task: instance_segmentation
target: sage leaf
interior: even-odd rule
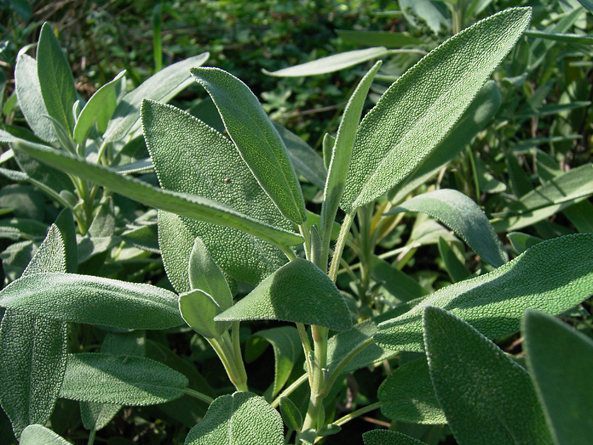
[[[386,430],[373,430],[367,432],[362,435],[364,445],[425,445],[425,443],[399,432]]]
[[[59,269],[51,270],[47,269],[43,271],[49,272],[52,271],[64,271],[70,273],[76,273],[78,266],[77,248],[76,229],[73,214],[71,208],[66,208],[61,211],[56,219],[55,224],[59,230],[63,240],[65,251],[65,256],[66,264],[65,270]]]
[[[195,196],[158,189],[134,178],[121,175],[112,169],[91,163],[66,153],[59,152],[48,147],[15,138],[0,130],[0,141],[12,142],[16,149],[24,151],[44,163],[64,171],[112,189],[116,189],[119,194],[138,201],[146,205],[176,213],[186,217],[199,219],[204,221],[236,228],[257,236],[276,245],[297,245],[303,242],[302,238],[298,235],[269,225],[242,214],[226,206],[211,200]]]
[[[231,142],[222,135],[195,118],[176,108],[147,100],[143,105],[142,116],[145,137],[162,189],[194,195],[216,201],[264,223],[286,230],[292,230],[292,223],[281,215],[277,208],[259,185]],[[199,236],[215,261],[225,273],[241,281],[256,285],[264,278],[286,262],[284,254],[278,249],[255,236],[230,227],[222,227],[213,224],[181,218],[181,222],[193,240]],[[182,258],[188,253],[178,252],[183,246],[169,243],[160,236],[162,254],[166,267],[183,268],[178,274],[187,272],[188,261],[177,263],[174,258]],[[159,229],[163,222],[159,216]]]
[[[433,217],[447,225],[459,236],[482,258],[494,267],[499,267],[508,261],[506,253],[487,217],[475,202],[459,191],[451,189],[441,189],[435,191],[418,195],[406,201],[384,215],[390,215],[402,212],[423,212]]]
[[[334,72],[354,66],[364,62],[382,57],[390,52],[384,47],[374,47],[365,49],[349,51],[333,55],[302,64],[282,69],[274,72],[269,72],[263,69],[263,72],[271,76],[282,77],[295,77],[319,75]]]
[[[296,328],[289,326],[275,328],[259,331],[252,335],[246,343],[245,358],[247,363],[254,361],[265,349],[268,343],[272,345],[275,359],[274,372],[274,380],[271,387],[270,397],[275,397],[287,382],[295,365],[302,354],[302,346],[299,334]]]
[[[432,306],[443,308],[469,323],[488,338],[495,338],[518,331],[523,311],[530,308],[537,309],[552,315],[560,314],[581,302],[593,293],[593,234],[575,234],[561,237],[539,243],[508,263],[487,274],[450,285],[432,294],[406,314],[380,324],[379,331],[373,338],[381,346],[396,350],[423,351],[421,332],[421,314],[425,307]]]
[[[35,316],[42,316],[63,321],[108,326],[126,329],[165,329],[183,324],[178,309],[178,300],[177,295],[169,291],[151,285],[127,282],[93,276],[62,273],[37,273],[22,277],[0,291],[0,307],[21,310]]]
[[[215,68],[196,68],[191,70],[192,75],[206,90],[215,104],[225,125],[225,127],[241,156],[259,183],[284,216],[297,224],[302,224],[306,219],[306,212],[302,192],[282,138],[265,113],[256,97],[242,81],[225,71]]]
[[[540,238],[523,233],[519,232],[513,232],[506,235],[512,246],[519,254],[523,252],[544,240]]]
[[[278,320],[303,323],[327,327],[339,331],[344,331],[350,329],[352,325],[350,314],[346,303],[335,285],[319,268],[309,261],[301,258],[297,258],[276,271],[259,284],[253,291],[233,306],[214,319],[220,321],[267,320]]]
[[[283,425],[280,414],[261,397],[251,393],[243,392],[236,393],[219,397],[211,404],[205,416],[189,433],[183,445],[243,445],[247,444],[270,445],[284,445]]]
[[[71,136],[74,128],[74,116],[72,110],[77,97],[74,81],[69,65],[51,26],[46,22],[42,27],[37,47],[37,71],[41,93],[48,115],[54,118]]]
[[[450,427],[459,443],[482,443],[492,445],[525,444],[554,444],[544,416],[528,373],[495,345],[465,322],[440,308],[425,307],[423,320],[425,345],[431,377],[438,400],[449,422]]]
[[[218,315],[223,311],[217,302],[209,294],[197,289],[179,296],[179,310],[185,322],[193,329],[201,335],[207,338],[215,338],[219,337],[230,328],[231,323],[227,322],[214,321],[214,317]]]
[[[390,419],[402,422],[424,424],[446,424],[447,420],[437,400],[433,385],[430,377],[428,363],[424,357],[404,364],[395,369],[380,386],[377,394],[380,401],[386,402],[381,408],[381,413]]]
[[[33,424],[24,429],[19,442],[22,445],[70,445],[72,444],[51,430],[39,424]]]
[[[190,255],[188,274],[191,290],[200,290],[209,295],[223,311],[231,307],[233,298],[227,282],[223,274],[210,255],[206,247],[203,243],[200,238],[196,238],[193,248]]]
[[[450,23],[436,4],[429,0],[399,0],[399,5],[405,18],[412,26],[417,28],[421,27],[420,20],[430,27],[435,34],[437,34],[442,31],[442,28],[450,28]]]
[[[581,44],[586,44],[590,45],[593,44],[593,36],[582,35],[569,33],[559,33],[542,31],[534,30],[527,30],[524,34],[528,37],[535,38],[539,38],[545,40],[561,41],[561,42]]]
[[[1,321],[0,332],[0,403],[10,420],[17,439],[28,425],[38,423],[46,424],[53,411],[64,375],[66,366],[67,338],[68,328],[66,323],[41,316],[34,316],[17,309],[7,309]],[[45,240],[41,245],[25,270],[22,276],[33,276],[38,272],[55,271],[66,271],[66,254],[64,245],[58,226],[52,225]]]
[[[586,8],[589,12],[593,13],[593,1],[589,0],[578,0],[581,5]]]
[[[297,431],[301,431],[303,425],[303,421],[301,413],[294,403],[290,399],[286,397],[281,397],[279,402],[282,418],[287,427],[293,430]]]
[[[557,442],[561,444],[585,445],[593,441],[593,421],[590,415],[593,409],[593,393],[591,386],[587,384],[593,364],[593,340],[559,320],[536,311],[527,311],[523,323],[524,345],[527,355],[527,364],[533,376],[534,383]]]
[[[73,400],[100,403],[106,403],[133,406],[144,406],[164,403],[178,398],[183,395],[183,390],[188,384],[187,378],[183,375],[160,363],[153,360],[141,357],[128,356],[116,357],[109,354],[95,353],[84,353],[80,354],[69,354],[63,383],[60,393],[60,397]]]
[[[376,282],[381,283],[382,287],[392,296],[401,302],[407,302],[427,295],[428,291],[425,289],[409,275],[392,266],[392,265],[376,256],[374,254],[371,258],[371,273]]]
[[[465,280],[471,275],[465,266],[465,257],[463,256],[460,258],[453,247],[441,237],[439,238],[438,247],[440,256],[443,261],[446,270],[453,283]]]
[[[531,12],[530,8],[513,8],[501,12],[479,22],[456,35],[431,52],[395,82],[383,95],[375,107],[365,116],[358,129],[348,176],[341,204],[342,209],[348,213],[380,196],[401,182],[422,163],[458,120],[471,103],[492,72],[510,51],[529,23]]]
[[[191,67],[201,66],[209,58],[209,53],[205,52],[168,66],[156,73],[136,88],[124,96],[115,109],[103,137],[108,142],[118,141],[134,134],[141,125],[141,104],[144,99],[149,99],[166,103],[193,82],[189,71]]]

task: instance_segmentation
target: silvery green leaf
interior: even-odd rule
[[[407,313],[379,324],[379,332],[373,337],[379,345],[395,350],[423,351],[421,315],[426,306],[440,307],[468,322],[484,335],[492,339],[518,331],[523,311],[530,308],[537,309],[552,315],[560,314],[581,302],[593,293],[593,234],[578,234],[560,237],[537,244],[510,262],[487,274],[450,285],[432,294]]]
[[[164,268],[168,278],[176,291],[180,294],[191,290],[188,273],[188,267],[190,255],[193,248],[196,237],[191,233],[185,224],[183,218],[175,214],[159,210],[158,213],[158,243],[161,251]]]
[[[183,395],[183,389],[187,387],[188,381],[185,376],[158,362],[143,357],[127,356],[116,357],[108,354],[96,353],[82,353],[80,354],[69,354],[64,379],[60,393],[60,397],[74,400],[99,403],[106,403],[133,406],[143,406],[164,403],[178,398]]]
[[[301,258],[297,258],[276,271],[259,284],[253,291],[233,306],[214,319],[221,321],[263,320],[277,320],[297,322],[327,327],[339,331],[351,329],[352,323],[348,308],[341,294],[332,281],[319,268],[309,261]]]
[[[186,445],[245,445],[249,444],[268,445],[284,445],[283,423],[279,413],[266,402],[262,397],[246,392],[236,392],[236,393],[219,397],[211,404],[205,416],[189,433],[184,443]]]
[[[430,375],[439,403],[458,442],[464,444],[482,443],[491,445],[532,444],[553,445],[553,441],[545,419],[544,414],[527,371],[470,325],[440,308],[425,307],[423,319],[425,348],[427,352]]]
[[[364,445],[425,445],[425,443],[397,431],[383,430],[374,430],[366,432],[362,435],[364,443]]]
[[[302,192],[282,138],[274,127],[255,96],[243,82],[231,74],[216,68],[194,68],[190,72],[206,90],[216,105],[229,135],[243,159],[259,183],[284,216],[297,224],[302,224],[306,219],[306,212]]]
[[[72,444],[51,430],[39,424],[35,424],[33,425],[29,425],[23,432],[20,438],[20,445],[70,445]]]
[[[210,255],[206,247],[203,243],[200,238],[196,238],[189,260],[188,274],[191,290],[200,290],[209,295],[223,311],[231,307],[233,298],[230,291],[228,284],[223,274]]]
[[[196,289],[189,292],[179,295],[179,311],[185,322],[193,329],[201,335],[207,338],[215,338],[219,337],[230,328],[231,322],[214,321],[214,317],[222,313],[222,309],[212,296],[198,289]]]
[[[510,51],[529,23],[531,12],[530,8],[513,8],[501,12],[477,23],[456,35],[431,52],[395,82],[383,95],[375,107],[365,116],[358,130],[341,206],[347,214],[380,196],[401,182],[424,161],[450,130],[469,106],[492,72]]]
[[[537,244],[545,240],[540,238],[523,233],[519,232],[514,232],[507,234],[507,238],[508,238],[513,248],[520,254]]]
[[[404,202],[385,215],[389,215],[404,212],[421,212],[426,213],[447,225],[459,236],[483,259],[493,266],[498,267],[508,261],[508,257],[493,228],[485,214],[474,201],[459,191],[451,189],[442,189],[422,194]]]
[[[542,403],[557,443],[562,444],[583,445],[591,443],[593,439],[593,421],[590,415],[593,409],[593,390],[588,383],[593,363],[593,342],[590,338],[557,319],[535,311],[527,311],[523,323],[524,346],[527,356],[527,361],[539,398]]]
[[[296,431],[300,431],[303,425],[303,421],[302,416],[299,410],[293,402],[289,398],[285,397],[281,397],[279,404],[282,418],[287,427],[291,429]]]
[[[101,325],[127,329],[165,329],[183,324],[178,309],[178,300],[177,295],[169,291],[151,285],[127,282],[85,275],[61,273],[37,273],[22,277],[0,291],[0,306],[23,311],[35,316],[41,316],[63,321]]]
[[[193,82],[189,71],[191,67],[201,66],[209,57],[210,53],[206,52],[168,66],[152,76],[135,89],[125,95],[117,106],[109,122],[104,135],[105,140],[111,142],[118,141],[132,135],[141,125],[141,104],[144,99],[167,102]]]

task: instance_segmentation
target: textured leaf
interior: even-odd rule
[[[70,273],[76,273],[78,267],[76,229],[72,211],[70,208],[65,208],[60,213],[56,219],[55,224],[60,231],[64,244],[66,260],[66,267],[64,271]],[[53,270],[44,270],[48,272]],[[62,271],[61,269],[56,271]]]
[[[373,255],[372,260],[371,272],[374,279],[381,284],[384,289],[401,302],[405,302],[422,297],[428,294],[427,290],[423,288],[420,284],[407,274],[397,269],[387,262]]]
[[[28,125],[32,129],[36,136],[47,142],[51,142],[57,140],[57,136],[50,120],[46,117],[48,113],[44,104],[37,74],[37,62],[31,57],[25,54],[18,54],[15,72],[15,88],[20,108]]]
[[[20,439],[20,445],[71,445],[70,443],[51,430],[41,425],[35,424],[27,427],[23,432]]]
[[[246,445],[250,444],[267,445],[284,445],[283,425],[279,413],[274,409],[262,398],[251,393],[237,392],[232,395],[225,395],[218,398],[211,404],[205,416],[189,433],[184,443],[186,445]]]
[[[593,420],[590,415],[593,410],[593,390],[588,383],[593,365],[593,340],[558,320],[535,311],[527,311],[523,324],[524,344],[527,354],[527,361],[539,396],[558,444],[585,445],[593,442]]]
[[[109,326],[126,329],[165,329],[183,324],[178,309],[178,296],[170,291],[146,284],[141,284],[85,275],[58,273],[35,273],[15,281],[0,292],[0,306],[24,311],[36,316],[42,316],[63,321]]]
[[[385,214],[389,215],[404,212],[421,212],[426,213],[447,225],[459,236],[483,259],[493,266],[498,267],[508,261],[506,253],[487,217],[475,202],[459,191],[451,189],[443,189],[418,195]]]
[[[54,33],[51,25],[45,23],[42,27],[37,48],[37,71],[42,97],[49,116],[54,117],[71,136],[74,128],[73,104],[77,99],[74,81],[68,62]]]
[[[581,5],[585,7],[589,12],[593,13],[593,1],[589,0],[578,0]]]
[[[143,121],[145,137],[161,185],[163,189],[195,195],[217,201],[262,222],[291,231],[293,225],[283,217],[259,185],[230,141],[226,138],[197,119],[175,108],[146,100],[143,106]],[[285,256],[277,249],[254,236],[229,227],[221,227],[208,223],[181,218],[178,222],[184,225],[192,241],[199,236],[223,272],[241,281],[256,284],[286,262]],[[160,237],[162,253],[168,275],[187,273],[188,261],[176,262],[176,258],[182,259],[187,255],[180,251],[185,246],[164,242],[164,237]],[[159,230],[165,224],[175,224],[170,217],[159,218]],[[184,269],[175,272],[171,269]]]
[[[365,116],[359,128],[353,151],[351,164],[341,205],[342,209],[348,213],[380,196],[403,180],[421,164],[459,119],[496,67],[510,51],[530,21],[530,8],[515,8],[504,11],[479,22],[448,40],[424,58],[395,82],[383,95],[375,107]]]
[[[273,72],[263,71],[269,75],[279,77],[296,77],[317,75],[329,73],[352,67],[361,63],[371,60],[379,58],[390,53],[385,47],[375,47],[359,50],[349,51],[333,55],[302,64],[286,68]]]
[[[404,364],[395,369],[380,386],[377,394],[380,401],[386,402],[381,408],[381,412],[390,419],[402,422],[425,424],[444,424],[448,422],[437,400],[429,372],[427,360],[422,358]]]
[[[507,237],[513,247],[518,253],[522,253],[528,249],[541,242],[545,240],[540,238],[519,232],[507,233]]]
[[[593,234],[578,234],[560,237],[537,244],[510,262],[487,274],[448,286],[432,294],[409,312],[379,325],[379,332],[373,337],[379,345],[396,350],[410,350],[421,351],[423,347],[421,335],[421,314],[426,306],[440,307],[468,322],[484,335],[492,339],[518,331],[523,311],[529,308],[538,309],[552,315],[560,314],[578,304],[593,293]]]
[[[263,351],[266,347],[268,342],[272,345],[274,352],[275,359],[274,376],[274,381],[272,385],[271,397],[275,397],[286,383],[297,361],[300,357],[302,353],[302,346],[299,334],[296,328],[288,325],[283,327],[275,328],[259,331],[251,336],[246,345],[245,358],[248,363],[254,361]]]
[[[288,156],[287,150],[282,139],[261,107],[260,103],[248,87],[239,79],[224,71],[216,68],[195,68],[190,71],[196,79],[206,90],[216,105],[230,137],[246,163],[261,186],[267,193],[283,215],[295,223],[300,224],[306,220],[306,211],[300,185]]]
[[[302,238],[298,235],[266,224],[233,210],[222,204],[200,197],[158,189],[134,178],[123,176],[113,170],[52,149],[41,145],[33,144],[23,140],[16,141],[14,137],[0,130],[0,141],[13,142],[14,147],[31,155],[45,163],[64,171],[118,191],[119,194],[138,201],[146,205],[204,221],[236,228],[245,231],[277,245],[297,245],[303,242]]]
[[[206,247],[200,239],[196,238],[189,260],[189,266],[188,273],[191,290],[200,290],[212,297],[212,298],[223,311],[231,307],[233,298],[230,291],[228,284],[224,276],[210,255]]]
[[[528,373],[495,345],[464,321],[439,308],[425,307],[423,320],[425,344],[431,377],[437,397],[455,437],[460,444],[487,444],[491,445],[526,444],[553,444],[543,413]]]
[[[383,430],[373,430],[367,432],[362,435],[364,443],[364,445],[425,445],[425,443],[401,433],[395,431]]]
[[[62,382],[66,366],[67,338],[68,327],[65,323],[43,317],[36,317],[19,310],[7,309],[3,316],[0,329],[0,403],[11,421],[14,433],[18,437],[27,425],[38,423],[45,424],[49,419],[54,408]],[[39,248],[23,274],[25,276],[47,271],[66,271],[65,248],[58,228],[53,224],[45,240]]]
[[[229,329],[231,324],[227,322],[214,321],[214,317],[218,315],[223,311],[217,302],[209,294],[197,289],[180,295],[179,300],[179,310],[185,322],[193,329],[201,335],[207,338],[211,338],[220,337],[223,333]]]
[[[363,46],[369,46],[374,47],[381,46],[389,48],[399,48],[408,45],[417,45],[423,43],[423,41],[406,33],[396,32],[370,31],[336,30],[336,32],[341,39]]]
[[[209,53],[206,52],[171,65],[163,69],[152,76],[135,89],[125,95],[117,106],[109,123],[104,135],[105,141],[117,141],[133,134],[141,125],[141,104],[144,99],[167,102],[193,82],[189,69],[193,67],[201,66],[209,58]]]
[[[277,320],[297,322],[327,327],[339,331],[349,330],[352,325],[350,314],[347,306],[335,284],[314,264],[301,258],[297,258],[270,275],[249,294],[230,308],[214,319],[222,321],[245,320]]]
[[[303,425],[303,421],[302,416],[299,410],[293,402],[289,398],[285,397],[281,397],[279,402],[282,418],[285,424],[291,429],[297,431],[301,431]]]
[[[185,376],[158,362],[141,357],[128,356],[124,357],[116,357],[108,354],[96,353],[85,353],[81,354],[69,354],[64,380],[60,393],[60,397],[74,400],[99,403],[107,403],[131,406],[142,406],[158,404],[179,398],[183,395],[183,388],[187,387],[188,381]]]

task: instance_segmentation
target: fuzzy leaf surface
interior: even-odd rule
[[[214,317],[220,314],[222,310],[218,303],[208,294],[200,290],[196,289],[187,293],[181,294],[179,298],[179,311],[185,322],[193,329],[201,335],[207,338],[211,338],[220,337],[224,332],[230,328],[230,323],[226,322],[214,321]]]
[[[584,300],[593,293],[593,234],[575,234],[561,237],[539,243],[508,263],[487,274],[448,286],[432,294],[406,314],[381,323],[374,340],[381,346],[396,350],[423,351],[421,318],[424,307],[431,306],[443,308],[469,323],[488,338],[495,338],[518,331],[523,311],[532,308],[554,315],[562,313]]]
[[[72,444],[51,430],[39,424],[34,424],[26,427],[21,436],[19,444],[24,445],[70,445]]]
[[[423,320],[425,345],[431,377],[437,397],[457,441],[461,444],[487,443],[492,445],[525,444],[554,444],[528,372],[515,362],[494,344],[468,324],[440,308],[425,307]]]
[[[209,251],[203,243],[200,238],[196,238],[193,248],[190,255],[188,273],[191,290],[200,290],[212,297],[212,298],[223,311],[232,306],[233,297],[230,290],[227,282],[223,274],[210,255]]]
[[[327,327],[339,331],[344,331],[350,329],[352,325],[350,314],[346,303],[335,285],[319,268],[309,261],[301,258],[297,258],[276,271],[259,284],[253,291],[233,306],[215,318],[220,321],[265,320],[277,320],[303,323]]]
[[[364,443],[364,445],[425,445],[425,443],[416,439],[399,432],[386,430],[373,430],[367,432],[362,435]]]
[[[256,97],[242,81],[225,71],[215,68],[194,68],[190,72],[206,90],[216,105],[228,133],[245,162],[261,186],[276,205],[282,214],[296,224],[302,224],[306,219],[306,211],[301,188],[290,160],[284,142],[264,111]]]
[[[512,8],[504,11],[479,22],[456,35],[431,52],[395,82],[383,95],[377,104],[365,117],[360,125],[354,146],[350,168],[341,204],[342,209],[348,213],[380,196],[401,182],[422,163],[458,120],[471,103],[490,75],[512,48],[530,21],[531,11],[527,8]]]
[[[280,445],[284,445],[283,425],[280,414],[261,397],[247,392],[236,392],[236,393],[219,397],[211,404],[205,416],[195,427],[191,429],[184,443],[186,445]]]
[[[593,391],[588,383],[593,363],[593,340],[557,319],[535,311],[527,311],[523,324],[523,331],[528,362],[539,397],[542,402],[557,442],[561,444],[583,445],[590,444],[593,440],[593,420],[590,415],[593,410]]]

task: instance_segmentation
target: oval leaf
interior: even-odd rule
[[[458,120],[496,67],[510,51],[529,23],[531,12],[530,8],[515,8],[504,11],[479,22],[456,35],[431,52],[393,84],[383,95],[375,107],[365,116],[358,130],[341,206],[347,214],[380,196],[403,180],[422,163]]]
[[[284,266],[268,277],[249,294],[232,307],[215,318],[220,321],[265,320],[277,320],[297,322],[327,327],[339,331],[349,330],[352,325],[350,314],[347,306],[335,284],[316,266],[311,262],[301,258],[297,258]]]
[[[24,429],[20,439],[20,445],[70,445],[72,444],[51,430],[41,425],[35,424]]]
[[[213,338],[220,337],[224,332],[230,328],[231,324],[227,322],[214,321],[214,317],[221,313],[222,309],[212,297],[200,290],[194,290],[187,293],[181,294],[179,298],[179,310],[186,323],[193,329],[201,335],[207,338]]]
[[[446,415],[450,427],[459,443],[480,443],[492,445],[525,444],[553,444],[543,413],[528,373],[494,344],[465,322],[441,309],[427,306],[424,311],[424,336],[430,372],[437,398]]]
[[[203,242],[197,237],[190,255],[188,273],[191,290],[200,290],[209,295],[220,308],[223,311],[231,307],[233,298],[230,291],[227,281],[217,265],[212,258]]]

